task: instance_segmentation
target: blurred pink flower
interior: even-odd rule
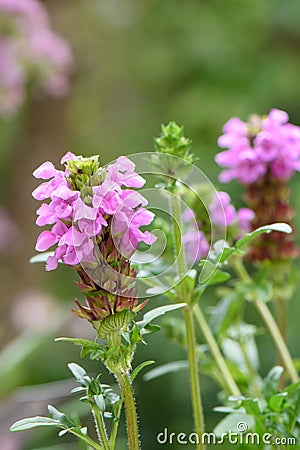
[[[218,139],[218,145],[222,148],[228,149],[216,155],[216,161],[220,166],[225,168],[220,175],[220,181],[224,182],[228,182],[235,179],[241,183],[247,185],[258,181],[262,179],[264,175],[269,174],[275,179],[282,181],[286,181],[291,178],[295,171],[300,171],[300,127],[292,124],[288,123],[289,118],[286,112],[276,109],[272,109],[268,116],[251,116],[248,123],[244,122],[237,118],[232,118],[226,123],[223,130],[224,134]]]
[[[2,254],[4,255],[16,250],[17,245],[20,237],[19,234],[19,230],[16,224],[12,219],[8,213],[6,209],[0,206],[0,255]]]
[[[69,77],[73,62],[70,48],[64,40],[50,29],[48,14],[43,4],[36,0],[0,0],[0,116],[7,117],[14,115],[20,107],[24,101],[27,87],[29,84],[35,94],[40,95],[62,96],[67,93],[69,86]]]

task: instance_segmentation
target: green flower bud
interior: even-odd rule
[[[179,126],[175,122],[171,122],[167,125],[162,125],[161,129],[162,133],[159,137],[154,139],[156,154],[152,156],[152,165],[154,169],[157,169],[157,173],[161,173],[164,175],[160,177],[166,184],[166,178],[168,187],[170,188],[175,185],[176,178],[186,178],[190,171],[191,165],[194,161],[194,155],[190,152],[191,140],[184,136],[184,128]]]
[[[96,181],[99,181],[100,174],[97,173],[100,167],[98,159],[100,159],[98,155],[87,158],[79,157],[74,160],[68,160],[67,167],[69,174],[67,179],[72,189],[77,190],[82,190],[85,186],[91,185],[91,181],[95,176],[95,179],[92,185],[96,185]]]
[[[169,125],[162,125],[161,128],[162,133],[159,137],[154,139],[156,149],[158,152],[170,154],[183,158],[189,162],[193,162],[193,154],[189,152],[192,141],[184,136],[184,128],[182,125],[181,127],[174,122],[169,122]]]

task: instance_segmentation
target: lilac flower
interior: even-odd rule
[[[0,0],[0,15],[1,19],[0,28],[0,115],[6,118],[15,114],[24,101],[26,93],[26,86],[30,85],[34,93],[40,96],[44,95],[61,96],[67,93],[69,85],[69,77],[72,66],[72,55],[68,44],[59,36],[50,29],[48,14],[44,6],[37,0]]]
[[[19,65],[16,48],[10,40],[9,40],[0,36],[0,110],[0,114],[7,115],[11,114],[20,107],[24,100],[25,93],[24,92],[24,75]]]
[[[236,210],[231,203],[231,198],[227,192],[219,191],[214,196],[208,209],[210,221],[217,235],[227,230],[227,239],[234,241],[246,234],[251,228],[251,222],[254,217],[254,213],[251,209],[243,208]],[[196,262],[203,258],[207,257],[210,248],[211,236],[208,236],[207,231],[202,230],[202,218],[197,218],[194,212],[191,208],[187,208],[183,213],[182,218],[187,225],[187,229],[184,234],[183,241],[185,248],[187,260],[190,264]]]
[[[210,246],[203,232],[199,230],[195,227],[190,227],[183,237],[182,242],[184,246],[187,260],[189,264],[193,264],[206,257],[207,257],[209,250]]]
[[[11,217],[7,210],[2,206],[0,206],[0,255],[5,255],[14,252],[19,242],[20,236],[20,231],[17,225]]]
[[[89,159],[76,156],[69,152],[61,160],[65,165],[65,171],[58,171],[50,161],[44,163],[33,172],[34,176],[45,181],[33,191],[33,197],[38,200],[49,200],[49,203],[43,203],[37,212],[38,216],[36,223],[40,226],[53,225],[51,230],[43,231],[37,239],[36,250],[45,251],[56,245],[55,253],[48,258],[46,269],[51,270],[56,269],[59,261],[67,265],[76,266],[97,261],[94,253],[96,238],[98,243],[103,241],[108,233],[114,240],[115,249],[127,259],[132,255],[140,241],[150,245],[157,239],[152,234],[139,228],[151,223],[155,215],[144,208],[148,201],[138,192],[127,187],[142,187],[145,180],[134,171],[135,166],[127,157],[121,157],[104,169],[100,168],[95,157]],[[82,184],[82,179],[87,180],[86,184]]]
[[[230,204],[231,199],[228,193],[220,191],[215,196],[209,208],[210,215],[213,223],[220,226],[229,226],[235,221],[236,217],[236,211],[233,205]]]
[[[255,115],[251,116],[248,123],[243,122],[237,118],[230,119],[224,126],[224,134],[218,139],[218,145],[222,148],[228,149],[216,155],[216,162],[222,167],[226,168],[220,175],[220,181],[224,182],[228,182],[234,179],[243,184],[250,184],[261,180],[266,174],[270,174],[274,179],[285,181],[291,178],[295,171],[300,171],[300,127],[288,123],[289,118],[286,112],[276,109],[272,109],[268,116],[264,116],[260,117]]]

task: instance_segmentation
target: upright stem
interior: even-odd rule
[[[99,440],[105,450],[110,450],[110,446],[109,444],[107,435],[103,418],[102,414],[98,407],[94,405],[93,404],[92,411],[94,418],[97,432]]]
[[[198,304],[194,306],[194,311],[195,317],[198,323],[204,338],[208,345],[211,353],[223,377],[225,386],[229,393],[235,396],[240,396],[241,393],[237,385],[228,368],[225,360],[221,352],[213,334],[211,330],[199,305]]]
[[[275,321],[269,309],[265,303],[258,299],[255,300],[255,305],[260,314],[264,321],[277,348],[278,352],[287,371],[293,383],[297,382],[300,379],[296,370],[288,349],[282,337]]]
[[[249,374],[249,378],[251,382],[252,380],[253,390],[254,394],[258,397],[262,396],[261,395],[261,390],[258,379],[258,376],[250,360],[245,343],[244,342],[239,344],[245,361],[245,363]]]
[[[115,373],[116,377],[118,381],[122,394],[125,408],[127,428],[128,442],[129,450],[140,450],[138,423],[135,401],[130,380],[128,373]]]
[[[203,411],[201,399],[201,395],[199,379],[197,358],[196,349],[196,341],[195,336],[194,321],[192,309],[189,305],[184,311],[186,332],[187,347],[187,351],[189,366],[190,388],[192,401],[193,411],[195,430],[199,437],[202,442],[202,437],[204,433],[204,424]],[[204,444],[200,442],[197,446],[199,450],[205,448]]]
[[[89,445],[92,448],[96,450],[104,450],[104,449],[101,445],[94,441],[88,436],[78,432],[74,430],[73,430],[69,432],[76,436],[82,441]]]
[[[131,384],[129,375],[127,371],[126,372],[118,370],[113,371],[120,387],[125,408],[127,428],[128,444],[129,450],[140,450],[138,423],[135,401]],[[108,335],[108,343],[110,347],[121,347],[121,337],[119,332],[115,332]],[[111,444],[114,446],[118,426],[114,426],[111,437]],[[121,410],[121,403],[120,408]]]
[[[113,420],[112,426],[110,438],[110,442],[111,450],[114,450],[115,448],[115,444],[118,430],[120,418],[121,411],[123,402],[120,400],[116,415],[117,418],[114,422]]]
[[[282,360],[284,366],[290,377],[293,383],[299,380],[298,374],[294,366],[292,358],[281,334],[279,330],[275,320],[268,307],[259,297],[255,296],[254,300],[254,304],[266,326],[271,336],[279,354]],[[252,283],[252,280],[245,268],[245,267],[240,259],[235,259],[234,266],[237,273],[240,276],[241,280],[247,283]]]
[[[192,306],[190,303],[191,295],[185,279],[187,272],[184,252],[182,247],[181,230],[181,212],[179,198],[174,195],[172,197],[171,204],[174,227],[173,225],[175,241],[178,272],[178,274],[180,281],[177,287],[178,297],[179,302],[186,302],[187,306],[184,311],[187,346],[187,351],[189,366],[190,389],[193,412],[195,432],[199,435],[199,442],[196,448],[199,450],[205,450],[205,446],[202,442],[202,438],[204,431],[204,425],[203,410],[201,398],[200,381],[198,371],[198,364],[196,350],[196,339]]]
[[[276,304],[277,314],[277,319],[280,332],[285,342],[287,342],[287,303],[285,299],[281,296],[277,296],[275,300]]]

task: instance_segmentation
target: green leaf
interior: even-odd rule
[[[56,342],[61,341],[67,342],[71,342],[75,344],[75,345],[79,345],[83,347],[89,348],[92,350],[96,350],[100,348],[96,342],[85,339],[73,338],[61,337],[55,339]]]
[[[82,347],[81,352],[80,354],[81,358],[85,357],[90,353],[91,353],[90,358],[93,359],[98,359],[102,356],[102,352],[98,344],[94,341],[87,340],[85,339],[60,337],[62,338],[56,338],[55,340],[56,342],[60,341],[71,342],[76,345],[78,345]]]
[[[140,372],[142,370],[146,367],[155,363],[155,361],[151,360],[147,361],[146,361],[138,365],[132,372],[130,378],[131,378],[131,382],[135,381],[134,380]]]
[[[231,432],[234,433],[238,433],[242,431],[241,424],[244,424],[244,431],[246,431],[253,428],[255,424],[254,418],[250,415],[239,413],[234,413],[228,415],[217,424],[213,431],[215,435],[219,437],[223,434]]]
[[[286,397],[287,397],[288,393],[286,392],[282,392],[274,395],[269,399],[269,405],[272,410],[279,413],[281,410]]]
[[[135,323],[131,331],[130,337],[130,341],[133,345],[134,344],[141,341],[142,340],[138,326]]]
[[[199,282],[201,288],[204,289],[209,286],[221,283],[228,280],[231,277],[230,274],[217,268],[217,266],[211,262],[207,260],[205,261],[201,261],[200,267],[203,265],[204,270],[201,271],[198,282]]]
[[[48,417],[35,416],[37,417],[27,418],[23,419],[16,422],[10,427],[10,431],[15,432],[32,429],[33,428],[43,426],[52,426],[63,427],[63,425],[57,420],[52,419]]]
[[[98,395],[94,395],[94,399],[97,406],[100,410],[101,412],[105,412],[106,407],[105,402],[103,395],[104,394],[100,394]]]
[[[265,396],[267,399],[269,398],[278,391],[278,383],[284,370],[283,367],[279,366],[274,366],[265,378],[263,382],[263,392]]]
[[[136,322],[137,327],[138,325],[139,330],[146,327],[151,321],[163,315],[167,312],[182,308],[186,306],[186,303],[177,303],[179,304],[174,304],[162,306],[154,309],[150,311],[145,314],[142,321]]]
[[[29,259],[29,262],[32,263],[38,263],[43,262],[43,263],[47,262],[48,257],[54,255],[54,251],[49,251],[51,252],[46,252],[40,253],[36,255],[35,255]]]
[[[73,427],[74,427],[75,424],[63,413],[61,412],[51,405],[48,405],[48,409],[49,413],[51,419],[58,421],[64,426],[68,428]]]
[[[144,380],[149,381],[155,379],[168,374],[175,373],[181,370],[189,368],[188,367],[188,361],[184,360],[182,361],[177,361],[165,364],[157,367],[151,370],[144,375]]]
[[[250,242],[253,239],[261,234],[265,233],[269,233],[273,231],[281,232],[289,234],[293,232],[291,226],[285,223],[273,223],[275,224],[266,225],[258,228],[250,233],[248,233],[242,238],[236,242],[235,247],[237,249],[238,249]]]
[[[212,276],[206,283],[209,286],[217,284],[222,283],[228,280],[231,276],[228,272],[222,271],[218,269],[219,270],[216,270]]]
[[[159,331],[162,328],[159,325],[155,324],[148,323],[145,327],[140,330],[140,335],[142,336],[146,335],[153,334]]]
[[[86,371],[80,366],[78,364],[74,363],[70,363],[69,362],[68,367],[78,382],[79,381],[83,378],[83,377],[87,375]]]
[[[246,235],[236,242],[234,247],[224,247],[222,255],[219,262],[224,262],[228,260],[233,254],[240,254],[240,249],[246,245],[255,238],[260,235],[264,233],[269,233],[273,231],[281,232],[289,234],[293,231],[289,224],[283,223],[276,223],[267,225],[260,227],[255,230],[251,232],[246,234]]]

